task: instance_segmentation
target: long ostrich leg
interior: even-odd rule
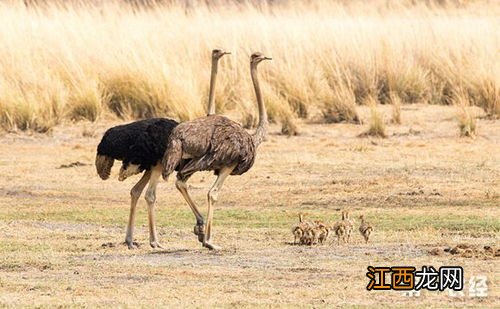
[[[155,210],[154,210],[156,198],[156,190],[162,170],[161,164],[158,164],[152,169],[148,188],[146,192],[145,198],[147,202],[148,206],[149,231],[150,233],[150,244],[152,248],[163,248],[158,241],[155,220]]]
[[[141,178],[131,190],[130,192],[131,196],[131,205],[128,224],[127,229],[125,242],[128,246],[129,249],[137,248],[137,244],[134,241],[133,237],[134,227],[136,208],[137,203],[139,198],[143,191],[151,176],[151,171],[146,171]]]
[[[203,243],[204,237],[204,219],[193,200],[192,199],[189,194],[186,183],[190,176],[186,176],[181,179],[176,180],[176,186],[190,207],[192,211],[196,218],[196,225],[194,228],[194,234],[198,236],[198,240]]]
[[[218,250],[222,249],[222,248],[211,243],[211,235],[213,216],[214,205],[217,200],[219,192],[225,180],[231,173],[235,166],[230,167],[226,167],[220,170],[217,178],[214,184],[211,188],[208,193],[208,209],[207,222],[204,241],[203,242],[203,246],[208,248],[212,250]]]

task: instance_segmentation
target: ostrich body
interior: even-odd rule
[[[129,219],[125,241],[129,248],[135,248],[137,245],[133,240],[135,213],[137,202],[145,187],[149,183],[145,196],[148,206],[149,229],[150,235],[150,245],[154,248],[161,248],[156,232],[154,208],[156,197],[156,189],[161,171],[161,166],[159,162],[166,147],[165,139],[169,137],[172,129],[178,125],[176,121],[169,119],[156,118],[152,119],[142,120],[127,124],[114,127],[106,131],[97,149],[96,164],[96,168],[100,177],[104,180],[109,179],[111,168],[115,160],[121,160],[122,164],[118,178],[121,182],[130,176],[146,171],[138,182],[130,191],[131,197],[131,205]]]
[[[133,238],[135,217],[137,202],[145,187],[149,183],[145,196],[148,207],[148,215],[150,239],[150,245],[154,248],[161,248],[157,235],[155,221],[155,214],[154,210],[156,198],[156,189],[162,170],[160,162],[166,150],[168,139],[173,129],[178,125],[177,121],[164,118],[156,118],[136,121],[128,124],[116,126],[107,130],[97,148],[97,154],[95,163],[98,175],[104,180],[108,179],[115,159],[122,162],[118,180],[122,181],[131,176],[144,172],[141,178],[131,190],[131,206],[125,242],[130,249],[138,247]],[[222,56],[229,53],[215,48],[212,52],[212,69],[209,100],[209,110],[215,110],[213,97],[218,61]]]
[[[255,160],[257,147],[264,139],[267,127],[267,114],[261,94],[257,73],[257,66],[262,60],[272,60],[259,53],[253,53],[250,60],[251,75],[257,99],[259,114],[259,122],[256,132],[251,136],[241,125],[223,116],[213,115],[180,124],[172,132],[166,152],[162,162],[164,168],[162,177],[166,179],[174,170],[178,170],[176,185],[195,215],[197,222],[194,231],[203,246],[213,250],[221,248],[211,243],[211,234],[213,215],[213,207],[218,198],[218,194],[227,176],[232,175],[241,175],[251,168]],[[213,171],[218,177],[208,193],[208,208],[207,223],[204,227],[204,220],[188,192],[186,182],[196,171]]]

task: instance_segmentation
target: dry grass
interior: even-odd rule
[[[51,137],[43,134],[8,134],[0,137],[0,175],[0,274],[0,306],[83,307],[295,307],[386,306],[436,308],[456,306],[500,307],[497,259],[452,255],[430,256],[429,249],[466,243],[480,246],[498,245],[499,233],[500,122],[478,117],[481,132],[474,140],[460,138],[457,133],[454,106],[402,105],[402,112],[408,116],[402,125],[387,124],[391,139],[370,140],[356,138],[364,127],[350,124],[324,124],[304,125],[300,137],[280,136],[280,127],[272,124],[267,141],[261,145],[255,166],[245,175],[231,177],[227,180],[215,209],[214,241],[225,248],[217,254],[203,249],[191,231],[196,220],[172,182],[160,184],[158,192],[157,222],[164,250],[153,250],[148,247],[146,203],[141,197],[137,217],[137,241],[142,245],[139,250],[129,251],[123,244],[129,207],[129,191],[138,176],[121,183],[116,180],[118,167],[114,169],[111,179],[103,181],[97,176],[93,164],[96,146],[105,129],[122,121],[89,123],[55,127]],[[452,298],[445,293],[425,292],[418,298],[405,297],[398,292],[367,292],[367,265],[377,266],[424,265],[459,265],[464,267],[466,281],[473,275],[488,276],[489,295],[486,299]],[[335,242],[313,248],[289,245],[294,240],[289,228],[296,223],[298,212],[307,212],[307,218],[331,223],[339,218],[341,209],[350,209],[357,228],[359,214],[363,213],[376,228],[367,246],[356,229],[349,245],[336,246]],[[206,211],[206,193],[215,178],[211,173],[198,173],[189,180],[190,189],[201,210]],[[366,105],[357,108],[362,121],[368,120],[370,111]],[[390,115],[391,105],[379,105],[379,112]],[[78,161],[89,165],[58,168]],[[418,129],[419,135],[406,134]]]
[[[390,103],[391,103],[393,107],[392,114],[391,122],[394,124],[401,124],[401,100],[398,96],[393,93],[391,93],[389,97],[390,99]]]
[[[109,118],[111,114],[125,119],[161,115],[183,120],[203,115],[208,87],[210,50],[217,46],[233,51],[233,56],[222,61],[217,105],[219,112],[232,113],[239,121],[249,120],[256,110],[248,70],[248,56],[252,51],[260,50],[274,57],[274,62],[262,66],[265,96],[273,121],[284,122],[294,118],[310,118],[320,114],[327,122],[358,121],[355,106],[371,95],[384,103],[389,100],[389,93],[395,93],[403,103],[426,102],[441,104],[454,104],[452,93],[461,88],[470,104],[482,107],[491,117],[500,115],[500,103],[498,50],[500,45],[499,4],[494,1],[424,1],[413,4],[409,1],[350,1],[281,2],[275,5],[225,3],[186,9],[182,4],[169,4],[142,9],[115,1],[104,1],[96,6],[88,4],[70,5],[24,6],[22,1],[3,1],[0,5],[0,123],[4,129],[48,131],[56,124],[69,120]]]
[[[300,132],[297,125],[291,118],[287,119],[283,122],[282,123],[281,133],[286,135],[289,136],[296,136],[300,134]]]
[[[366,132],[365,132],[360,135],[361,137],[368,136],[378,137],[383,138],[387,137],[386,131],[386,127],[383,115],[378,108],[378,103],[375,98],[370,97],[366,100],[366,104],[370,109],[370,117],[368,121],[369,126]]]
[[[468,101],[465,99],[463,94],[457,94],[456,97],[455,102],[457,113],[456,111],[456,116],[460,133],[460,136],[465,137],[475,137],[477,128],[476,121],[476,117]]]

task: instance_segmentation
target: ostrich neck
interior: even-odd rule
[[[259,122],[256,131],[253,136],[255,146],[257,146],[263,141],[267,133],[267,122],[268,124],[266,109],[263,101],[257,74],[257,70],[256,65],[251,65],[251,75],[256,95],[256,98],[258,106],[259,118]]]
[[[214,95],[215,91],[216,79],[218,67],[218,62],[217,58],[212,60],[212,65],[210,83],[209,97],[208,108],[208,115],[214,115],[215,113],[215,97]]]

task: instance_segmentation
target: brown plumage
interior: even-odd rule
[[[365,215],[361,215],[360,217],[361,223],[359,229],[360,233],[361,233],[365,240],[365,243],[368,243],[369,238],[373,231],[373,226],[369,223],[365,221],[364,216]]]
[[[206,171],[213,170],[217,176],[222,168],[227,167],[234,166],[230,175],[241,175],[250,169],[254,163],[256,152],[256,146],[251,135],[237,123],[223,116],[217,115],[212,115],[180,124],[173,132],[164,159],[164,179],[177,167],[180,167],[177,178],[182,179],[187,179],[194,173],[198,171]]]
[[[165,180],[174,170],[178,170],[176,185],[181,192],[197,218],[197,224],[195,228],[195,233],[204,246],[210,249],[217,249],[217,246],[210,243],[213,206],[217,199],[218,193],[222,186],[225,179],[230,175],[241,175],[250,169],[254,163],[257,147],[262,142],[266,132],[267,124],[267,116],[257,77],[257,66],[261,61],[272,59],[255,52],[250,58],[251,75],[255,90],[259,112],[259,124],[255,133],[251,135],[239,124],[223,116],[213,115],[183,123],[176,127],[170,136],[168,146],[162,161],[164,169],[162,175]],[[192,174],[198,171],[206,171],[213,170],[218,177],[208,194],[208,211],[207,226],[203,227],[204,221],[188,192],[186,182]]]
[[[322,244],[327,240],[329,233],[329,228],[322,222],[318,220],[312,221],[314,222],[304,220],[302,212],[299,215],[299,223],[292,228],[292,232],[294,236],[294,244],[298,243],[311,246],[319,243]]]
[[[336,222],[332,227],[332,229],[336,236],[337,236],[338,244],[340,244],[340,239],[342,239],[344,243],[348,243],[353,229],[353,224],[352,220],[349,219],[349,215],[348,211],[342,211],[342,215],[341,220]]]
[[[323,242],[327,239],[329,231],[328,229],[322,222],[318,221],[313,221],[315,222],[310,223],[305,227],[301,242],[303,244],[311,246],[318,244],[323,244]]]
[[[345,239],[346,229],[345,222],[343,221],[337,221],[332,227],[332,231],[334,232],[337,237],[337,243],[340,244],[340,239],[343,239],[345,243]]]
[[[301,244],[312,246],[313,244],[317,243],[317,234],[314,226],[312,225],[305,227],[303,235],[301,239]]]
[[[344,221],[345,225],[345,230],[346,242],[349,243],[350,237],[354,228],[354,223],[349,217],[349,211],[343,211],[342,214],[342,220]]]
[[[307,228],[308,223],[303,220],[303,215],[301,212],[299,215],[299,223],[292,228],[292,232],[294,236],[294,244],[300,243],[304,234],[304,232]]]
[[[316,219],[315,223],[317,231],[317,235],[318,241],[320,244],[323,244],[327,239],[329,235],[329,231],[330,233],[328,226],[321,221],[317,220]]]

